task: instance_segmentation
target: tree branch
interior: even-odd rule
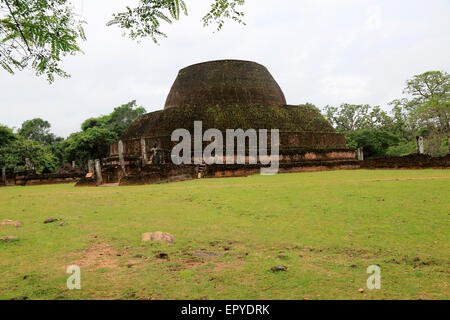
[[[21,35],[21,36],[25,43],[27,47],[30,54],[32,54],[31,50],[25,37],[19,23],[16,19],[14,14],[9,4],[8,0],[5,0],[5,2],[12,17],[15,22],[18,29]]]

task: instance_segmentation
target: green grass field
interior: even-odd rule
[[[0,188],[0,218],[20,221],[23,227],[0,226],[0,236],[18,236],[20,240],[8,242],[0,241],[0,299],[317,299],[449,299],[450,170],[356,170],[256,176],[244,178],[208,179],[161,185],[102,188],[76,188],[72,185],[58,185]],[[176,236],[175,244],[141,243],[141,233],[155,231],[167,232]],[[66,268],[73,263],[81,268],[81,290],[68,290]],[[381,269],[381,290],[366,289],[367,269],[371,265],[379,265]],[[192,255],[198,249],[224,254],[214,258],[199,258]],[[270,268],[279,265],[289,267],[287,272],[271,272]],[[43,224],[47,218],[57,218],[68,224],[60,227],[59,222]],[[155,257],[161,253],[168,253],[168,260]]]

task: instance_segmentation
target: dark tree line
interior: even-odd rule
[[[414,77],[405,84],[404,97],[390,102],[391,110],[389,114],[378,106],[343,104],[338,107],[328,106],[324,108],[324,115],[331,122],[338,132],[345,134],[348,146],[354,148],[363,147],[365,155],[371,157],[390,155],[404,156],[416,152],[416,136],[423,136],[425,143],[425,153],[435,156],[442,156],[449,153],[450,123],[450,76],[447,72],[435,71],[430,71]]]
[[[433,156],[442,156],[449,153],[450,85],[450,76],[447,72],[433,71],[412,77],[407,83],[404,92],[405,96],[388,103],[392,107],[389,113],[378,106],[343,104],[338,107],[326,106],[323,111],[326,118],[331,122],[338,132],[345,134],[348,147],[355,148],[363,147],[366,157],[393,155],[403,156],[416,152],[416,136],[423,136],[425,141],[425,152]],[[89,159],[97,159],[107,157],[110,143],[115,142],[135,119],[147,111],[137,105],[135,100],[114,109],[110,114],[85,120],[81,125],[80,131],[73,133],[65,139],[54,135],[49,122],[39,118],[25,121],[17,131],[0,124],[0,167],[17,168],[24,167],[26,158],[30,159],[38,172],[53,172],[65,162],[73,161],[84,167]]]
[[[26,157],[30,159],[38,173],[47,172],[53,172],[65,162],[75,161],[80,166],[85,167],[88,160],[103,158],[108,155],[109,145],[117,140],[120,136],[136,118],[147,112],[144,108],[136,105],[135,100],[114,109],[112,113],[107,115],[88,119],[81,124],[81,131],[73,133],[67,138],[58,137],[50,132],[51,126],[49,122],[39,118],[25,121],[16,132],[6,126],[0,125],[0,167],[24,169]]]

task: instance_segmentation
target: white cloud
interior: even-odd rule
[[[367,7],[367,20],[366,25],[369,30],[377,30],[381,29],[382,23],[382,18],[381,9],[379,6],[371,5]]]
[[[361,103],[368,94],[369,88],[367,79],[364,77],[355,75],[339,76],[336,75],[332,76],[327,76],[322,79],[322,86],[324,89],[323,94],[330,97],[335,99],[347,96],[348,97],[352,97],[353,101],[357,103]]]

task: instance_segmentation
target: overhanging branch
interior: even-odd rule
[[[30,54],[32,54],[31,50],[25,37],[19,23],[16,18],[9,4],[8,0],[4,0],[13,19],[21,35],[21,36],[25,43]]]

